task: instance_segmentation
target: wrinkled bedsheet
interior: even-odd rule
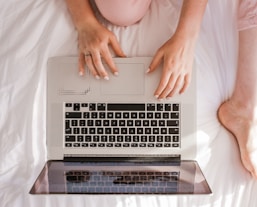
[[[46,146],[46,70],[48,58],[54,56],[77,55],[77,34],[69,15],[64,0],[11,0],[1,1],[0,14],[0,207],[27,207],[34,206],[38,207],[55,206],[94,206],[98,207],[111,206],[145,206],[151,207],[164,206],[230,207],[257,207],[257,182],[242,168],[237,145],[232,135],[221,126],[217,119],[216,112],[219,105],[231,95],[235,80],[237,60],[237,42],[238,36],[236,26],[237,1],[227,0],[209,0],[196,49],[195,56],[197,75],[197,159],[213,191],[213,195],[189,196],[168,196],[106,195],[99,196],[89,195],[30,195],[29,191],[47,159]],[[150,10],[141,22],[129,27],[118,27],[107,25],[116,35],[125,53],[129,56],[152,56],[161,44],[165,42],[174,31],[178,20],[181,2],[177,0],[153,0]]]

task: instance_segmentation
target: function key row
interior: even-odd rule
[[[177,103],[172,103],[174,104],[168,103],[146,103],[148,104],[142,103],[143,104],[137,103],[131,103],[127,104],[123,103],[65,103],[65,107],[73,110],[74,111],[80,111],[82,107],[83,108],[88,108],[90,112],[91,111],[179,111],[180,109],[179,104]]]

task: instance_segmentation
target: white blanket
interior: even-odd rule
[[[257,207],[257,183],[242,167],[239,155],[238,147],[232,135],[227,132],[217,120],[216,113],[218,106],[232,94],[235,79],[237,60],[237,36],[236,23],[237,1],[227,0],[209,0],[196,49],[195,58],[197,65],[198,90],[197,105],[197,123],[198,128],[197,145],[197,159],[213,191],[213,196],[145,196],[127,195],[121,196],[115,195],[95,196],[83,195],[77,196],[73,195],[35,196],[28,193],[32,185],[43,166],[46,160],[46,83],[46,66],[48,58],[52,56],[71,55],[77,55],[77,34],[66,7],[64,0],[12,0],[8,1],[2,1],[0,11],[0,170],[0,207],[35,206],[39,207],[54,206],[94,206],[98,207],[111,206],[146,206],[150,207],[157,206],[170,206],[239,207],[245,206],[250,207]],[[180,1],[172,0],[153,0],[150,10],[140,23],[130,27],[124,28],[108,26],[117,36],[125,53],[129,56],[150,56],[173,34],[179,15]]]

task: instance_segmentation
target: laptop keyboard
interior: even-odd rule
[[[97,147],[114,148],[125,148],[129,147],[134,148],[149,148],[153,147],[162,148],[176,148],[180,147],[180,104],[176,103],[171,104],[167,103],[155,103],[143,104],[139,103],[134,104],[114,103],[64,103],[64,147],[71,148],[93,148]]]
[[[176,193],[178,190],[179,172],[174,171],[170,172],[146,171],[67,171],[65,173],[67,188],[67,193],[113,193],[133,193],[152,194],[159,193],[163,194],[168,193]]]

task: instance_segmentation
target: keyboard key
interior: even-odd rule
[[[101,142],[107,142],[107,136],[105,135],[103,136],[101,136]]]
[[[82,143],[81,146],[84,147],[88,147],[90,145],[87,143]]]
[[[149,136],[149,142],[155,142],[156,138],[155,136]]]
[[[73,108],[74,111],[80,111],[80,104],[78,103],[74,103]]]
[[[171,113],[171,118],[174,119],[178,119],[179,117],[179,113]]]
[[[127,128],[122,128],[121,130],[121,134],[127,134]]]
[[[79,142],[83,142],[84,141],[84,137],[80,135],[78,136],[77,137],[77,141]]]
[[[99,118],[104,119],[105,119],[106,115],[106,113],[104,112],[100,112],[99,114]]]
[[[122,116],[121,112],[116,112],[115,114],[115,118],[118,119],[120,119]]]
[[[74,136],[65,136],[65,141],[68,142],[75,142],[76,141],[76,137]]]
[[[164,109],[164,105],[162,104],[157,104],[157,111],[163,111]]]
[[[127,120],[127,126],[134,126],[134,124],[133,120]]]
[[[169,128],[169,134],[179,134],[179,128]]]
[[[73,143],[73,147],[80,147],[81,146],[80,143]]]
[[[146,118],[145,117],[145,113],[140,112],[139,114],[139,118],[142,119]]]
[[[165,136],[165,142],[171,142],[172,140],[171,136]]]
[[[85,112],[84,111],[83,116],[85,119],[89,119],[90,117],[90,113],[89,112]]]
[[[65,107],[69,108],[72,107],[72,103],[67,103],[66,102]]]
[[[111,126],[117,126],[118,125],[118,121],[116,120],[111,120]]]
[[[167,120],[167,126],[179,126],[179,121],[177,120]]]
[[[179,104],[173,104],[173,111],[179,111]]]
[[[128,112],[124,112],[123,115],[124,120],[125,119],[129,119],[129,117],[130,117]]]
[[[169,114],[170,113],[167,112],[163,113],[163,119],[169,119]]]
[[[124,141],[124,137],[122,136],[117,136],[117,142],[123,142]]]
[[[123,145],[120,143],[115,143],[115,145],[113,146],[117,147],[121,147]]]
[[[147,104],[147,111],[155,111],[155,104]]]
[[[132,137],[130,135],[126,135],[128,136],[125,136],[125,142],[131,142],[132,141]]]
[[[97,110],[100,111],[105,111],[106,109],[106,104],[102,103],[98,103],[100,104],[97,104]]]
[[[130,143],[123,143],[123,145],[121,146],[128,148],[126,147],[130,147]]]
[[[110,126],[110,121],[108,120],[103,120],[103,126]]]
[[[126,121],[124,120],[119,120],[119,126],[125,126],[126,125]]]
[[[179,136],[173,136],[173,142],[179,142]]]
[[[66,129],[65,130],[65,134],[72,134],[72,128],[68,128]]]
[[[85,142],[91,142],[92,141],[92,137],[90,136],[85,136]]]
[[[141,143],[140,142],[139,147],[146,147],[146,143]]]
[[[78,118],[82,118],[82,113],[80,112],[66,112],[66,116],[64,117],[68,118],[72,118],[77,119]]]
[[[163,142],[163,136],[157,136],[157,142]]]
[[[78,126],[78,120],[72,120],[71,123],[72,126]]]
[[[114,113],[112,112],[108,112],[107,114],[107,118],[110,119],[114,118]]]
[[[137,119],[138,115],[136,112],[132,112],[131,115],[132,120],[133,119]]]
[[[133,136],[133,142],[139,142],[139,136],[137,135],[135,136]]]
[[[165,111],[171,111],[171,104],[165,104]]]
[[[70,147],[68,148],[72,147],[72,143],[65,143],[65,147]]]
[[[148,119],[152,119],[154,116],[154,114],[150,112],[149,113],[148,111],[147,116]]]
[[[85,126],[86,125],[86,121],[84,120],[79,120],[79,125],[81,126]]]
[[[135,126],[141,126],[142,122],[141,124],[141,120],[135,120]]]
[[[96,104],[94,103],[90,103],[89,106],[89,110],[91,111],[95,111],[96,109]]]

